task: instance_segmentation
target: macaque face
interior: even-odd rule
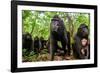
[[[87,25],[85,24],[81,24],[79,28],[78,29],[78,33],[80,37],[85,38],[83,37],[88,37],[89,33],[89,30]]]
[[[84,35],[82,36],[87,36],[89,33],[88,29],[84,27],[85,28],[81,28],[81,33]]]
[[[88,42],[88,40],[84,38],[81,40],[82,46],[86,46],[86,45]]]
[[[57,32],[59,27],[59,25],[60,25],[58,20],[52,20],[52,24],[51,22],[52,27],[52,31],[53,31]]]
[[[57,15],[55,15],[51,20],[51,30],[54,32],[59,32],[59,30],[61,30],[63,26],[64,23],[63,22],[61,18]]]

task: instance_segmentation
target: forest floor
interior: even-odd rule
[[[25,62],[33,62],[46,61],[50,61],[51,59],[51,57],[49,53],[42,51],[42,52],[37,55],[38,54],[27,55],[29,56],[23,56],[23,57],[22,61]],[[54,57],[54,61],[58,61],[69,60],[75,60],[75,59],[73,55],[67,56],[68,55],[63,56],[55,55]]]

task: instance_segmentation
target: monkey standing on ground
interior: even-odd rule
[[[68,54],[68,50],[70,50],[69,45],[70,45],[69,42],[70,38],[69,40],[70,37],[67,36],[70,34],[68,34],[64,25],[64,23],[62,19],[57,15],[56,15],[52,18],[50,26],[51,29],[50,34],[50,50],[51,56],[51,60],[54,60],[54,57],[56,50],[57,52],[58,44],[57,45],[58,41],[61,42],[62,47],[61,48],[63,49],[64,53],[64,55]]]

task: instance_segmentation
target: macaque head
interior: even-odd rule
[[[58,30],[62,30],[62,28],[64,24],[60,17],[57,15],[55,15],[51,21],[51,28],[52,26],[51,30],[55,32],[58,32]]]

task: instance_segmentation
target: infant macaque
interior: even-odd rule
[[[81,54],[84,55],[84,58],[88,58],[89,56],[89,40],[85,38],[84,37],[81,41],[82,46],[81,50]]]

